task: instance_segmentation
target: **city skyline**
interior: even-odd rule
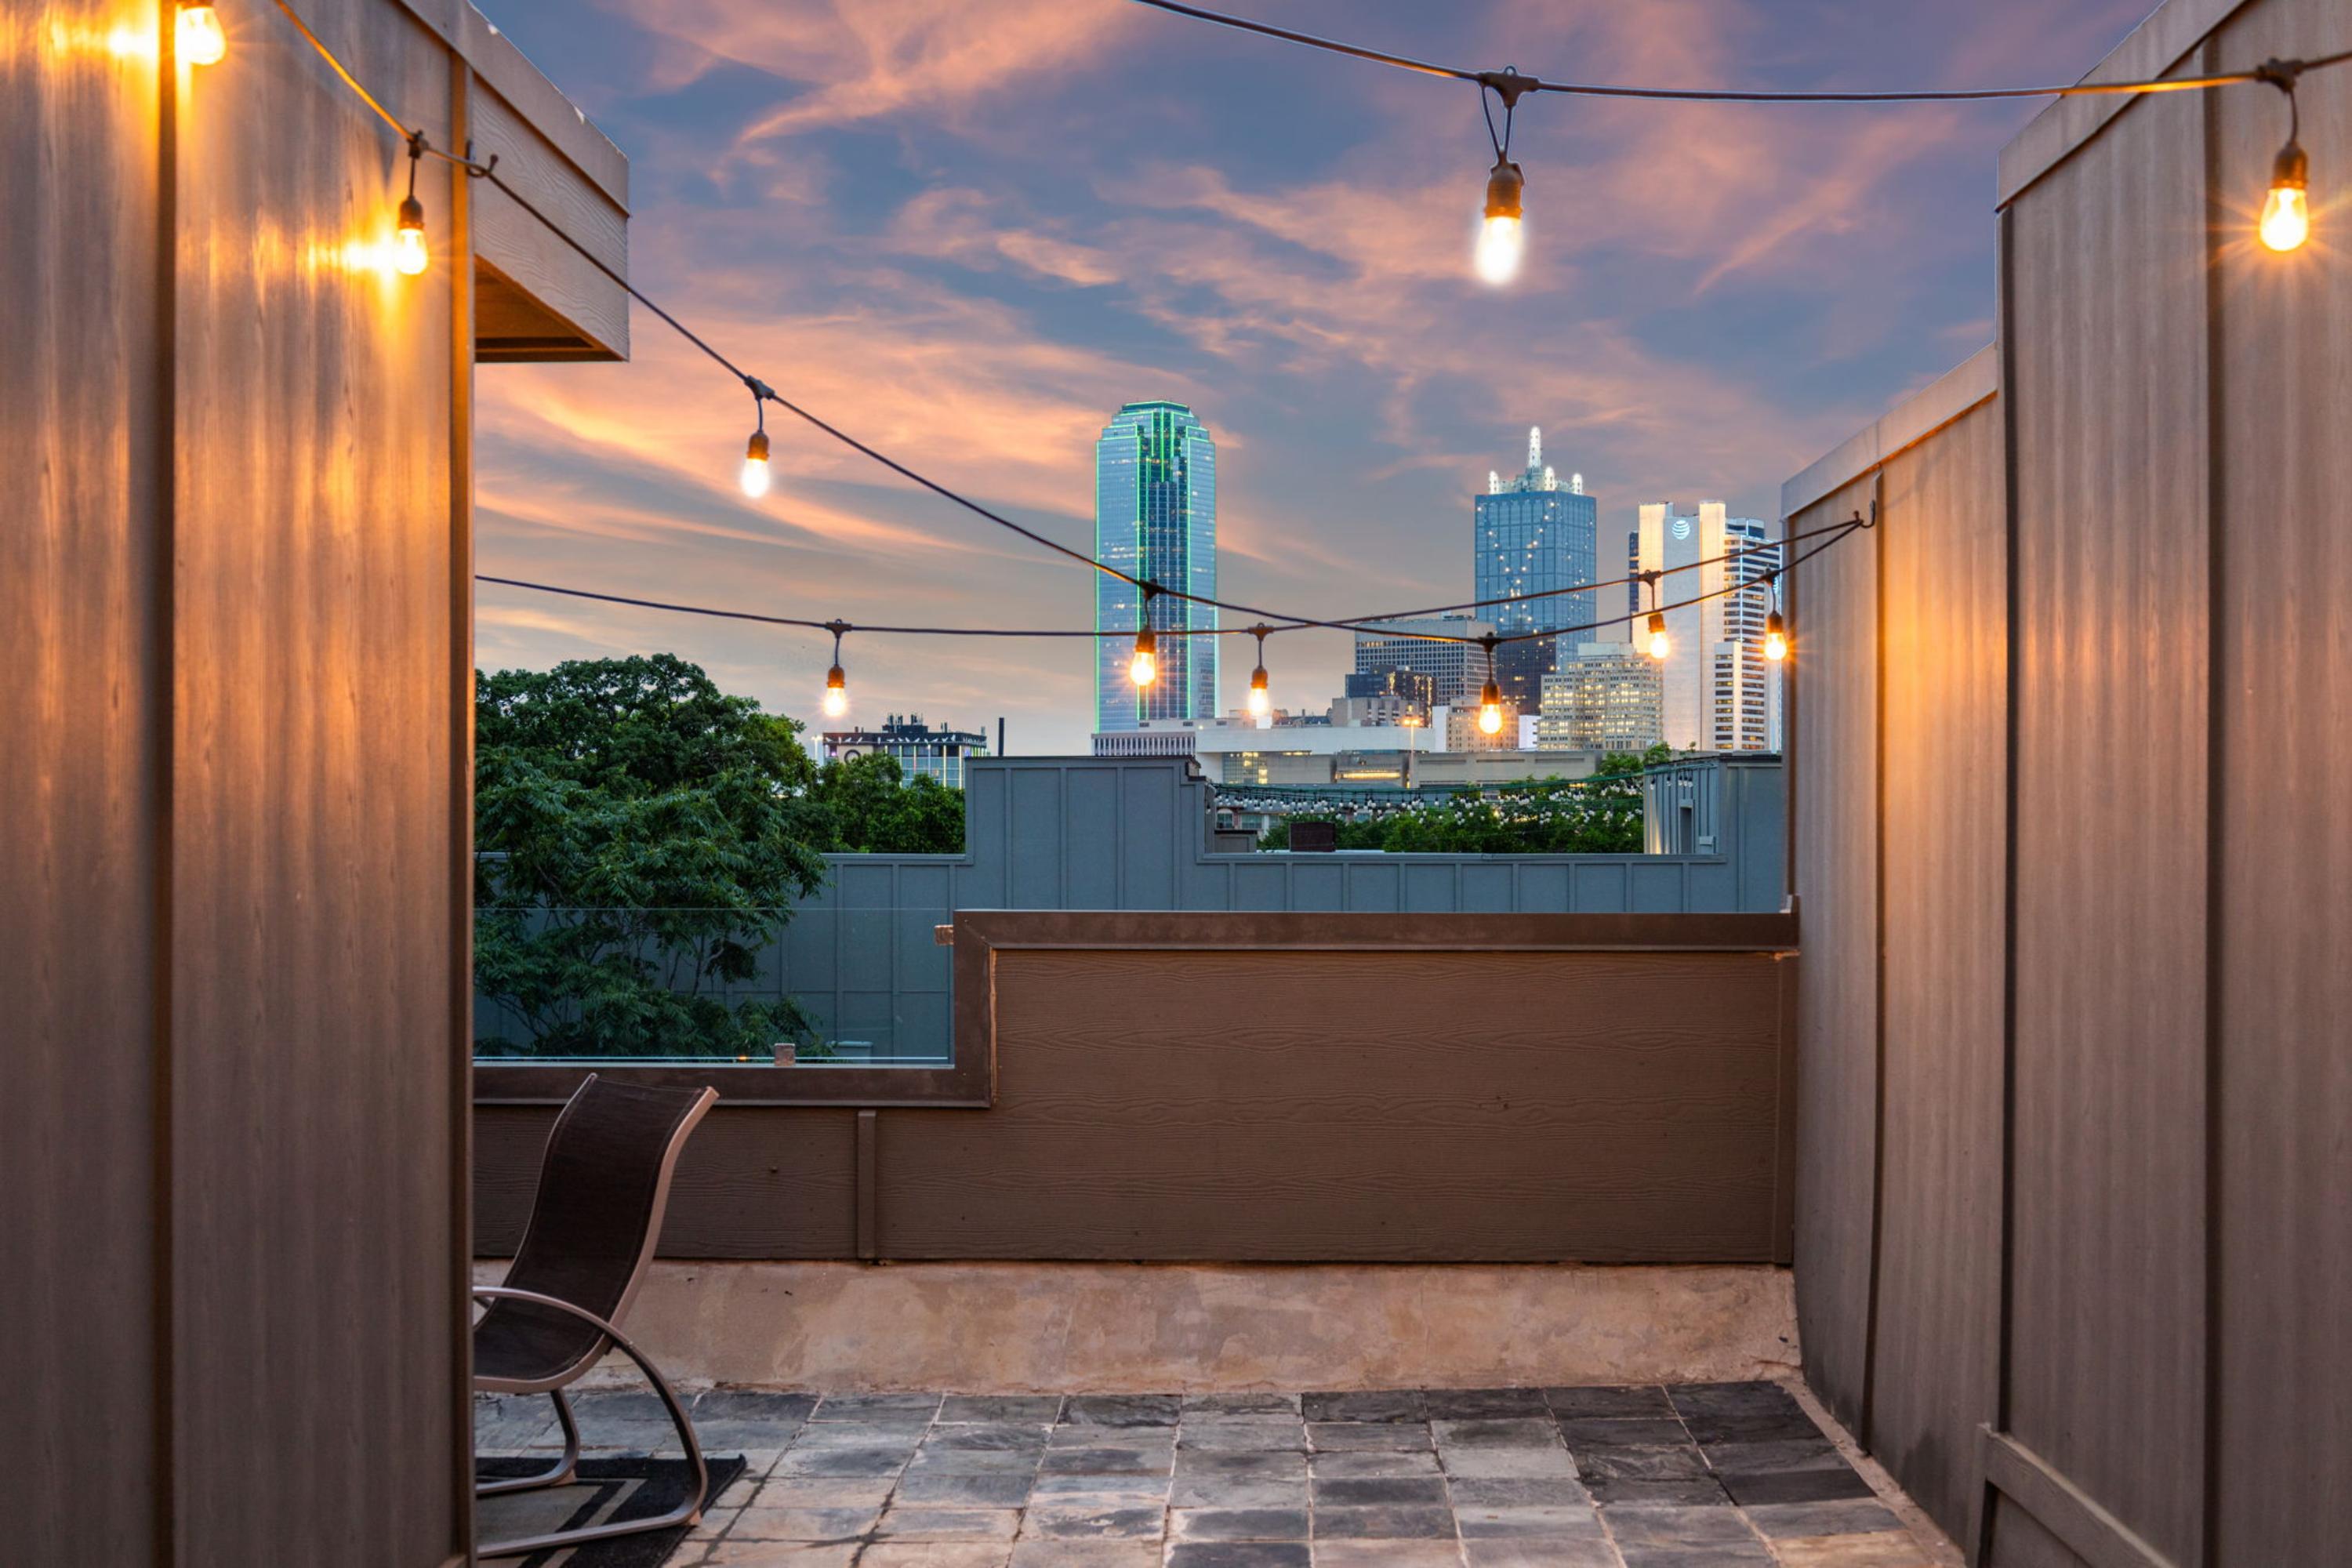
[[[1237,601],[1326,616],[1465,599],[1461,501],[1530,422],[1584,472],[1612,533],[1631,523],[1617,498],[1702,493],[1769,518],[1779,481],[1988,341],[1994,276],[1982,171],[2031,106],[1926,107],[1885,112],[1529,102],[1518,118],[1527,170],[1527,263],[1510,289],[1486,289],[1466,268],[1488,156],[1474,108],[1411,77],[1339,64],[1308,72],[1286,54],[1116,5],[1003,0],[984,39],[949,4],[630,6],[485,0],[489,17],[631,154],[632,278],[800,405],[1060,542],[1087,547],[1093,444],[1110,408],[1159,395],[1206,411],[1219,439],[1221,584]],[[853,622],[1090,628],[1094,588],[1082,573],[788,422],[772,421],[773,490],[754,505],[735,488],[751,410],[693,352],[648,321],[625,365],[480,367],[476,535],[481,572],[655,598]],[[1381,7],[1285,0],[1278,20],[1433,58],[1496,58],[1621,78],[1799,86],[1890,76],[1972,81],[2033,76],[2047,60],[2092,60],[2139,18],[2132,4],[1843,10],[1834,29],[1795,3],[1697,4],[1669,27],[1633,8]],[[830,638],[482,587],[476,661],[488,669],[665,649],[814,728]],[[956,643],[852,634],[845,651],[856,723],[889,710],[1005,716],[1014,752],[1086,751],[1094,670],[1089,641]],[[1351,666],[1345,632],[1274,638],[1267,661],[1277,706],[1321,706]],[[1679,170],[1672,224],[1652,200],[1662,159]],[[1241,641],[1217,708],[1235,707],[1250,663]]]

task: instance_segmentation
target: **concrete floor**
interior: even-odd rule
[[[708,1452],[745,1455],[750,1463],[670,1563],[831,1568],[1666,1568],[1779,1563],[1790,1568],[1934,1568],[1948,1550],[1927,1532],[1916,1537],[1788,1388],[1772,1381],[1668,1385],[1292,1394],[977,1396],[897,1394],[820,1395],[716,1389],[695,1399],[693,1417]],[[649,1394],[591,1391],[575,1402],[592,1451],[669,1450],[667,1428]],[[482,1453],[538,1453],[560,1442],[546,1399],[484,1399],[477,1412]],[[556,1500],[485,1500],[482,1530],[506,1534]]]

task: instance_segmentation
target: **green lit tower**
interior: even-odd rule
[[[1099,560],[1168,589],[1207,596],[1216,595],[1215,447],[1209,431],[1188,406],[1168,401],[1125,405],[1104,429],[1097,446],[1096,554]],[[1215,718],[1218,700],[1218,638],[1167,635],[1172,632],[1213,630],[1219,625],[1215,609],[1162,595],[1153,597],[1150,619],[1159,637],[1158,679],[1140,690],[1129,679],[1129,660],[1139,623],[1139,589],[1106,574],[1096,574],[1097,731],[1134,731],[1146,719]]]

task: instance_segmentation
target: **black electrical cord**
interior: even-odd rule
[[[1538,91],[1579,96],[1709,102],[1834,103],[1941,102],[2198,90],[2268,79],[2260,68],[2196,77],[2003,89],[1795,91],[1654,88],[1549,81],[1515,72],[1475,71],[1376,50],[1171,0],[1134,0],[1153,8],[1340,55],[1428,75],[1472,82],[1503,92],[1507,104],[1522,92]],[[2322,68],[2352,60],[2352,51],[2293,63],[2304,69]]]

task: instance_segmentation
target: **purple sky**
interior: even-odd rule
[[[1524,100],[1513,153],[1527,171],[1528,262],[1516,287],[1495,291],[1470,276],[1471,236],[1490,160],[1475,90],[1102,0],[479,0],[503,28],[631,157],[634,279],[782,393],[915,467],[1070,544],[1091,547],[1092,441],[1121,402],[1167,396],[1191,403],[1219,440],[1223,596],[1322,617],[1470,596],[1469,500],[1489,469],[1516,468],[1529,423],[1600,499],[1604,565],[1643,500],[1727,500],[1736,514],[1775,516],[1780,480],[1990,338],[1995,153],[2040,105],[1780,108]],[[733,485],[751,409],[742,390],[640,311],[632,363],[480,369],[479,570],[583,587],[824,619],[1087,626],[1089,574],[921,491],[783,416],[774,418],[776,487],[754,504]],[[1253,17],[1448,62],[1603,81],[1778,88],[2012,85],[2074,79],[2137,22],[2147,0],[1233,0]],[[814,718],[830,647],[823,635],[657,614],[483,587],[477,658],[488,668],[673,649],[774,710]],[[906,710],[973,728],[1007,717],[1013,752],[1084,752],[1091,721],[1088,643],[850,638],[856,718]],[[1313,633],[1278,640],[1269,667],[1278,705],[1318,708],[1338,690],[1346,637]],[[1247,641],[1227,644],[1224,703],[1242,697]]]

